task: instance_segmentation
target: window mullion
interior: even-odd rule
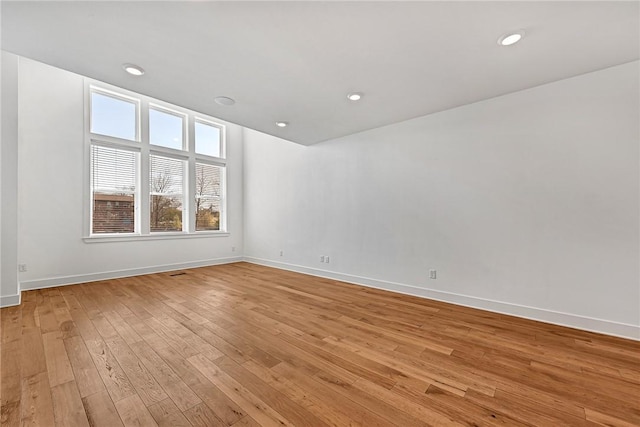
[[[140,223],[141,227],[140,233],[144,235],[150,234],[150,184],[149,180],[150,172],[150,156],[149,133],[149,104],[144,98],[141,102],[140,113],[140,121],[139,125],[141,150],[140,163],[140,175],[139,179],[140,185],[140,189],[138,193],[139,197],[139,213],[141,217]]]
[[[189,115],[187,122],[187,126],[188,128],[186,133],[187,139],[187,147],[189,155],[188,161],[186,185],[185,204],[188,208],[187,223],[189,233],[194,233],[196,230],[196,205],[195,201],[196,187],[196,175],[195,166],[196,162],[195,153],[195,121],[193,116]]]

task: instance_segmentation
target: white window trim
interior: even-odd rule
[[[83,182],[83,241],[87,243],[200,238],[215,237],[228,237],[230,234],[227,227],[227,143],[227,132],[226,125],[209,116],[85,77],[84,96],[84,134],[85,138]],[[92,145],[97,145],[133,151],[140,153],[138,182],[135,233],[92,233],[92,195],[90,171]],[[150,232],[150,206],[149,171],[151,154],[169,157],[186,161],[186,181],[184,198],[183,231],[167,232]],[[90,133],[91,106],[91,93],[94,91],[137,103],[136,118],[136,141]],[[195,203],[195,163],[203,163],[221,167],[221,182],[219,231],[204,230],[199,232],[195,230]],[[149,144],[149,107],[184,117],[183,136],[186,140],[185,151]],[[221,158],[195,153],[195,121],[219,128],[221,138]]]

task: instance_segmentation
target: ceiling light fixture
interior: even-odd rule
[[[276,126],[283,128],[288,126],[289,123],[285,121],[277,121],[275,122]]]
[[[347,98],[351,101],[356,101],[360,100],[363,96],[363,93],[359,92],[352,92],[347,95]]]
[[[235,104],[235,100],[231,98],[224,96],[219,96],[214,98],[214,102],[215,102],[220,105],[229,106],[233,105]]]
[[[520,41],[524,36],[525,32],[521,30],[519,31],[513,32],[505,34],[498,39],[498,44],[502,46],[509,46],[514,44]]]
[[[141,76],[145,73],[144,69],[134,64],[126,63],[127,64],[123,64],[123,69],[128,73],[134,76]]]

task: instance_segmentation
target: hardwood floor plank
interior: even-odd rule
[[[537,425],[551,427],[556,426],[558,421],[552,417],[547,415],[544,406],[541,406],[536,409],[532,409],[513,401],[509,401],[492,397],[471,390],[466,393],[464,399],[467,401],[492,412],[504,414],[505,416],[524,424],[529,420],[536,419]],[[564,417],[566,421],[572,421],[567,424],[577,426],[585,423],[585,419]]]
[[[89,424],[92,427],[122,427],[123,425],[119,415],[107,391],[103,387],[103,390],[82,398],[82,401]]]
[[[138,395],[147,406],[164,400],[168,397],[164,390],[152,376],[144,365],[124,341],[120,337],[107,341],[107,345],[119,363],[130,382],[134,387]]]
[[[80,336],[75,336],[64,339],[64,343],[67,353],[81,397],[88,396],[105,390],[105,387],[88,351],[84,342]]]
[[[10,307],[4,308],[0,310],[0,342],[4,344],[13,341],[19,341],[21,338],[22,330],[25,326],[25,320],[23,315],[25,303],[20,306]]]
[[[99,374],[104,384],[112,399],[116,403],[125,398],[136,394],[135,389],[124,372],[122,368],[105,343],[101,340],[87,340],[85,343]]]
[[[0,424],[10,426],[19,425],[21,417],[20,407],[22,386],[21,367],[21,343],[19,339],[17,340],[9,340],[2,343],[0,349],[0,398],[1,402],[0,411]]]
[[[55,422],[50,388],[46,372],[42,372],[28,377],[23,377],[21,385],[22,393],[20,405],[21,405],[21,425],[49,427],[54,426]]]
[[[184,415],[188,420],[190,424],[196,427],[221,427],[226,425],[222,420],[218,418],[212,410],[204,403],[201,403],[184,412]]]
[[[324,399],[316,393],[309,393],[302,388],[295,382],[276,372],[259,364],[252,361],[247,361],[242,366],[246,369],[295,402],[309,411],[313,413],[327,424],[336,426],[349,425],[362,425],[354,420],[353,414],[349,414],[349,411],[340,405],[336,405]]]
[[[283,362],[272,369],[273,372],[286,379],[289,383],[296,384],[303,392],[305,396],[310,398],[313,402],[309,408],[310,411],[315,405],[321,408],[324,406],[322,413],[315,413],[324,418],[326,422],[330,424],[338,420],[340,426],[353,422],[357,425],[366,426],[384,426],[397,425],[369,410],[350,399],[343,396],[337,396],[334,389],[333,389],[323,382],[315,380],[299,371],[285,362]],[[328,407],[322,402],[331,402]]]
[[[29,327],[23,329],[22,334],[21,346],[22,364],[22,377],[28,377],[40,373],[46,373],[47,368],[41,331],[38,327]]]
[[[21,321],[22,323],[22,328],[34,327],[38,327],[40,322],[37,311],[36,312],[37,305],[35,301],[24,301],[21,307],[22,317]]]
[[[119,337],[118,333],[108,320],[101,314],[103,313],[99,313],[94,315],[93,319],[91,320],[94,326],[100,335],[104,340],[107,340]]]
[[[136,393],[123,398],[115,403],[116,408],[124,426],[125,427],[153,427],[158,425],[140,398]]]
[[[272,425],[274,426],[279,425],[293,427],[294,425],[280,414],[261,400],[242,385],[227,375],[216,365],[208,359],[201,355],[197,355],[186,359],[210,381],[252,417],[262,425],[268,426]]]
[[[138,342],[131,345],[132,350],[136,353],[140,360],[161,386],[168,396],[177,406],[180,411],[184,411],[200,403],[202,401],[164,361],[149,345],[144,342]]]
[[[632,427],[639,425],[636,423],[631,423],[620,419],[613,416],[596,411],[589,408],[585,408],[586,421],[591,421],[599,425],[605,426],[626,427]]]
[[[43,334],[43,343],[49,381],[51,387],[66,383],[75,379],[71,366],[60,330]]]
[[[54,414],[56,426],[65,427],[89,427],[89,423],[84,408],[76,383],[73,380],[62,384],[59,384],[51,388]]]
[[[162,358],[203,402],[213,410],[217,417],[224,421],[229,426],[246,415],[240,407],[209,381],[191,364],[187,360],[183,358],[172,348],[167,346],[154,347],[156,351]]]
[[[233,424],[232,423],[232,427],[260,427],[259,423],[248,416],[246,416],[237,422]]]
[[[78,335],[79,333],[67,307],[63,308],[54,309],[54,313],[58,324],[58,329],[60,332],[63,339]]]
[[[491,425],[522,426],[531,425],[528,423],[522,423],[504,414],[497,411],[473,404],[464,398],[432,384],[428,388],[426,392],[418,394],[413,392],[409,392],[405,389],[396,389],[404,396],[416,403],[426,406],[451,417],[461,422]]]
[[[159,427],[189,427],[193,426],[171,399],[168,398],[148,407],[149,411],[157,423]]]
[[[50,332],[57,331],[59,326],[56,318],[51,304],[51,299],[48,290],[42,290],[43,298],[39,301],[37,306],[39,321],[39,326],[43,334]]]
[[[367,391],[348,383],[344,383],[339,377],[320,371],[313,378],[326,385],[338,395],[342,395],[344,398],[349,399],[390,422],[402,426],[408,425],[419,426],[427,426],[428,424],[423,421],[404,411],[399,410],[397,406],[393,405],[370,394]]]
[[[75,294],[65,294],[64,298],[69,308],[69,313],[73,321],[77,333],[81,335],[83,339],[87,340],[94,339],[99,339],[100,335],[91,321],[88,314],[78,300]]]
[[[452,417],[437,411],[425,405],[421,405],[409,400],[405,399],[399,394],[393,391],[380,386],[365,379],[359,379],[353,386],[358,389],[367,393],[381,401],[387,402],[391,404],[400,411],[405,412],[415,418],[420,420],[429,425],[436,426],[458,426],[463,425]]]
[[[273,389],[269,385],[237,363],[229,358],[216,359],[216,365],[224,372],[239,383],[246,387],[251,393],[264,402],[297,426],[323,427],[328,425],[312,413],[291,400],[285,395]]]
[[[113,310],[114,311],[108,311],[104,313],[105,316],[117,332],[120,337],[129,345],[139,342],[143,340],[141,336],[135,332],[135,331],[122,317],[117,311]]]

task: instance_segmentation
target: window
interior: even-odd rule
[[[134,152],[95,145],[91,147],[91,164],[92,214],[93,218],[92,233],[96,234],[111,233],[132,233],[136,231],[137,184],[138,154]]]
[[[198,121],[195,122],[195,149],[196,153],[215,157],[221,157],[221,130],[218,126]]]
[[[196,163],[196,190],[195,194],[196,212],[196,231],[211,230],[220,230],[220,225],[221,177],[223,169],[217,166],[199,163]]]
[[[149,121],[150,143],[156,145],[175,149],[179,150],[183,150],[184,138],[184,118],[176,113],[166,112],[156,108],[149,108]]]
[[[151,232],[165,231],[183,231],[183,214],[185,161],[153,155],[151,155],[150,162],[150,228]]]
[[[138,106],[136,102],[120,97],[105,93],[97,92],[92,92],[91,97],[91,132],[97,134],[130,140],[137,140],[137,112]]]
[[[212,118],[152,99],[120,90],[88,85],[88,120],[87,145],[89,153],[89,237],[163,236],[164,237],[225,232],[225,184],[226,170],[224,126],[215,122]]]

